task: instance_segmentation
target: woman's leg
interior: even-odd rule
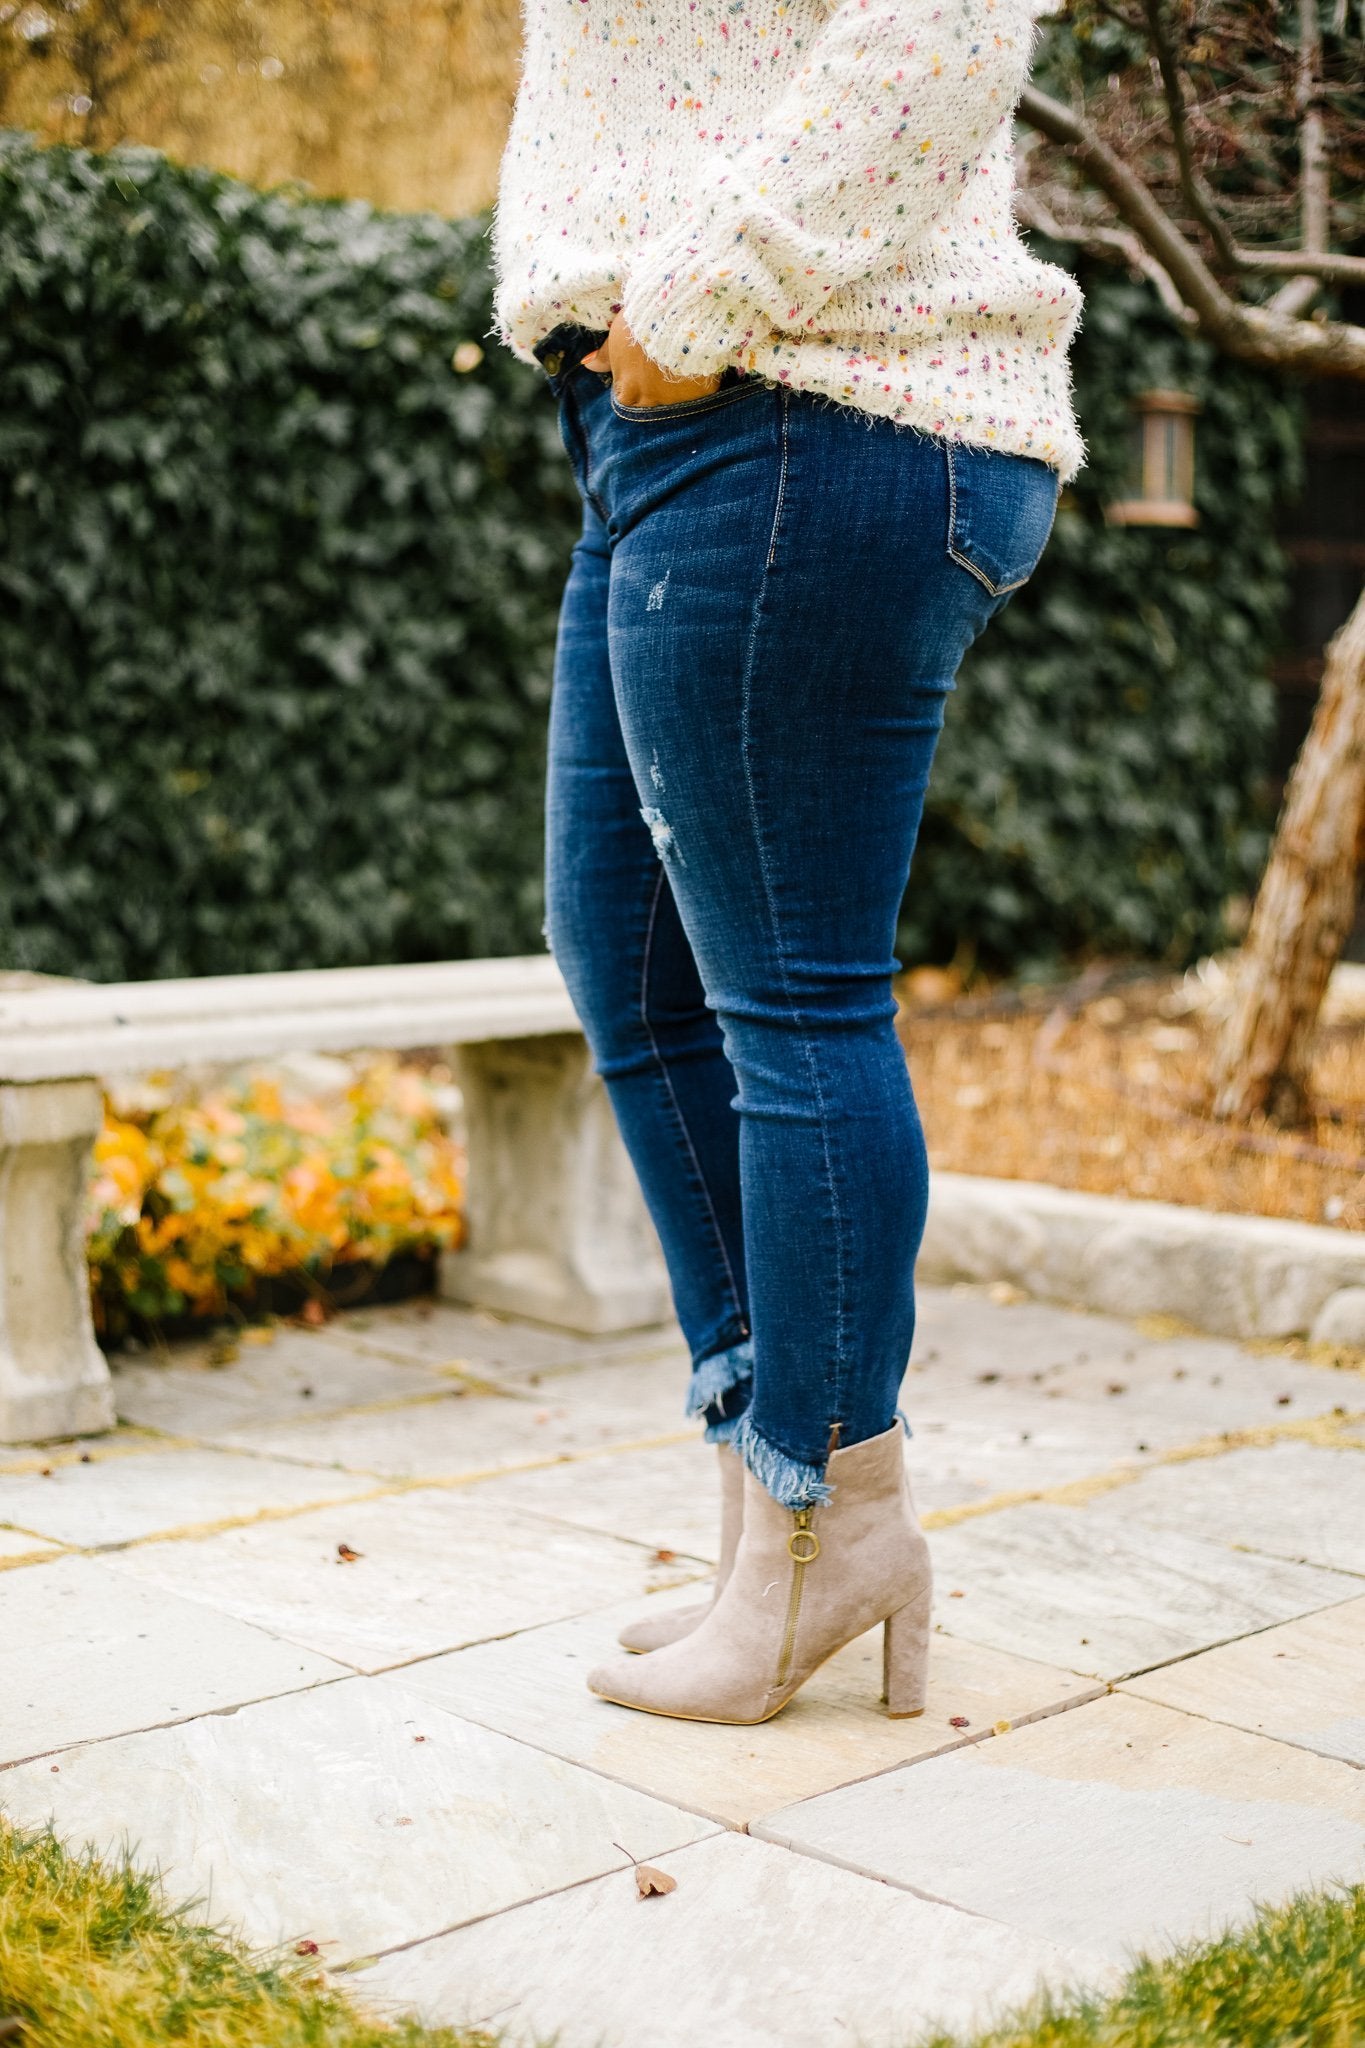
[[[738,1124],[732,1105],[735,1085],[715,1016],[707,1006],[664,868],[656,858],[621,738],[608,659],[607,626],[610,555],[603,525],[590,504],[574,555],[560,620],[551,720],[547,812],[547,929],[662,1241],[678,1314],[694,1358],[691,1412],[700,1412],[748,1383],[748,1317],[739,1189]]]
[[[635,781],[738,1080],[744,1237],[754,1334],[754,1397],[735,1434],[750,1467],[779,1502],[794,1508],[822,1498],[829,1451],[881,1435],[892,1423],[914,1327],[913,1271],[927,1204],[926,1150],[893,1017],[894,932],[945,702],[963,652],[1001,599],[952,537],[972,510],[975,539],[1037,556],[1050,523],[1056,480],[1040,465],[977,455],[955,511],[951,460],[942,444],[786,393],[765,392],[688,418],[608,418],[597,427],[597,479],[615,540],[610,587],[611,672]],[[988,462],[1029,514],[995,508]]]

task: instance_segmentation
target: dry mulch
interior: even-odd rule
[[[1094,968],[1064,988],[1004,987],[957,994],[950,971],[921,969],[900,978],[901,1030],[934,1165],[940,1169],[1046,1182],[1069,1188],[1301,1220],[1351,1230],[1365,1229],[1365,1022],[1357,1018],[1322,1024],[1312,1078],[1316,1112],[1311,1122],[1290,1132],[1262,1120],[1247,1128],[1214,1122],[1207,1116],[1209,1059],[1219,1021],[1217,1003],[1198,976],[1138,975],[1131,970]]]

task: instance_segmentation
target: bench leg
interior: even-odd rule
[[[586,1044],[578,1034],[464,1045],[456,1054],[457,1077],[464,1093],[468,1141],[468,1243],[442,1259],[440,1290],[446,1298],[595,1335],[661,1322],[672,1314],[661,1251],[601,1083],[592,1071]]]
[[[114,1423],[113,1394],[107,1364],[95,1341],[90,1309],[85,1250],[84,1216],[89,1155],[102,1121],[101,1091],[94,1080],[0,1085],[0,1443],[19,1443],[102,1431]]]

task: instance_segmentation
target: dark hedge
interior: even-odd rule
[[[533,375],[494,347],[466,374],[451,366],[459,344],[483,343],[489,322],[485,227],[260,192],[142,151],[39,153],[11,139],[0,163],[0,963],[110,979],[501,953],[539,945],[539,789],[553,624],[575,515],[552,409]]]
[[[538,378],[491,345],[485,226],[268,193],[134,149],[98,157],[5,139],[0,159],[0,964],[113,979],[521,951],[540,943],[540,781],[554,614],[577,519],[550,404]],[[1297,450],[1292,409],[1268,380],[1218,363],[1176,333],[1146,290],[1095,277],[1076,371],[1093,466],[1068,495],[1044,568],[971,657],[950,717],[905,917],[907,958],[944,957],[965,933],[995,964],[1033,964],[1084,947],[1184,958],[1218,938],[1223,901],[1252,883],[1265,842],[1259,796],[1271,717],[1265,669],[1284,590],[1272,519]],[[1100,508],[1119,483],[1131,391],[1173,381],[1201,394],[1199,533],[1173,536],[1106,529]]]

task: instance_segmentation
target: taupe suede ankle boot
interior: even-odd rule
[[[664,1647],[692,1632],[705,1619],[730,1577],[742,1527],[745,1471],[740,1459],[726,1444],[717,1446],[721,1489],[721,1522],[719,1563],[711,1598],[628,1624],[618,1635],[618,1641],[629,1653],[648,1653]]]
[[[827,1505],[796,1511],[779,1506],[750,1472],[744,1475],[743,1527],[732,1573],[710,1611],[687,1637],[640,1659],[618,1659],[591,1672],[589,1689],[619,1704],[674,1717],[739,1724],[761,1723],[775,1715],[825,1660],[879,1621],[884,1624],[884,1688],[888,1714],[904,1718],[924,1711],[932,1584],[929,1550],[911,1504],[899,1423],[881,1436],[831,1454],[826,1476],[834,1495]]]

